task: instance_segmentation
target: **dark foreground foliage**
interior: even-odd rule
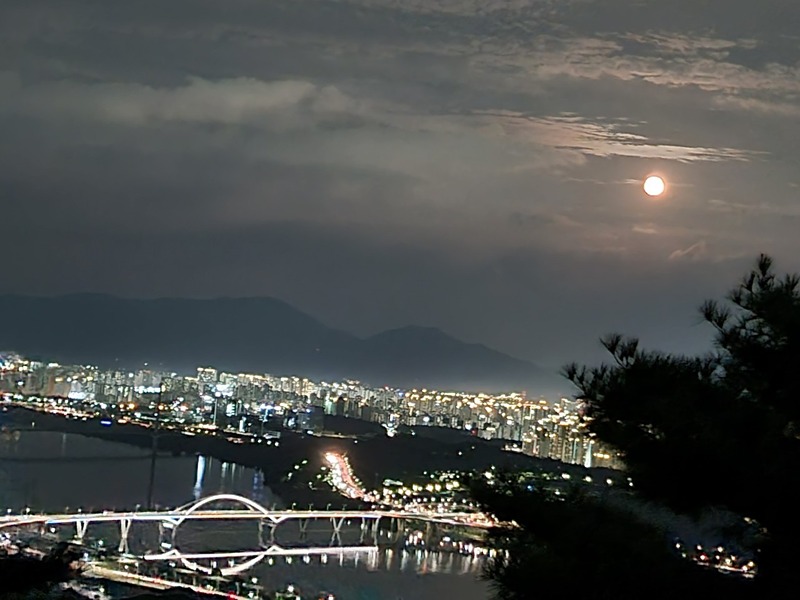
[[[490,483],[479,479],[473,482],[473,496],[502,521],[514,522],[516,526],[497,528],[491,534],[491,545],[503,553],[489,563],[485,575],[492,583],[496,597],[506,600],[522,600],[556,592],[564,597],[598,600],[655,600],[724,597],[732,600],[747,597],[750,587],[716,572],[700,568],[678,556],[669,545],[667,532],[637,519],[632,513],[579,492],[559,497],[540,491],[529,491],[510,474],[503,474]]]
[[[57,584],[71,580],[78,574],[75,567],[78,555],[65,544],[59,544],[46,556],[41,559],[17,555],[0,558],[0,596],[22,593],[35,592],[47,592]]]
[[[761,531],[757,559],[760,574],[754,582],[722,576],[680,560],[669,552],[665,535],[629,515],[579,495],[560,502],[534,494],[526,494],[508,481],[501,486],[477,486],[476,495],[488,509],[521,527],[496,533],[495,545],[510,549],[510,560],[493,562],[487,574],[495,583],[499,598],[531,598],[541,581],[569,592],[567,597],[598,598],[690,598],[721,597],[794,598],[799,580],[796,547],[800,539],[800,469],[800,281],[797,275],[776,276],[771,258],[762,256],[753,270],[729,294],[724,303],[708,301],[701,308],[701,316],[716,332],[715,347],[705,356],[683,356],[643,350],[636,339],[613,334],[602,341],[613,361],[594,369],[570,364],[563,372],[579,388],[592,434],[618,451],[642,498],[693,515],[712,508],[731,511]]]

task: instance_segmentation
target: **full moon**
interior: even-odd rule
[[[664,179],[658,176],[650,176],[646,178],[643,188],[645,192],[648,196],[655,197],[662,195],[666,189],[666,185]]]

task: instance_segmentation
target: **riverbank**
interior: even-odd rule
[[[257,442],[257,438],[231,440],[224,436],[211,433],[186,434],[176,430],[162,429],[158,435],[158,451],[178,455],[202,455],[262,471],[267,485],[288,504],[361,508],[361,504],[335,493],[319,477],[326,466],[324,455],[331,452],[347,456],[355,473],[367,488],[379,487],[385,478],[401,479],[417,478],[425,471],[448,471],[455,472],[482,471],[490,468],[571,474],[573,478],[586,476],[590,471],[580,466],[503,451],[499,444],[464,435],[455,435],[452,430],[439,431],[435,428],[420,428],[420,435],[399,435],[392,438],[370,432],[362,436],[342,436],[337,433],[324,436],[282,431],[279,440]],[[97,419],[73,419],[12,404],[5,414],[7,422],[22,429],[33,427],[45,430],[78,434],[148,449],[153,445],[153,430],[137,424],[121,423],[105,426]],[[363,429],[374,424],[349,418],[347,425]],[[620,477],[620,473],[602,469],[602,477]]]

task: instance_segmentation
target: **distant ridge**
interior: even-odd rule
[[[63,362],[96,364],[106,367],[132,368],[146,364],[184,372],[206,363],[224,370],[302,375],[322,379],[350,377],[378,385],[496,391],[525,390],[536,396],[564,387],[553,373],[480,344],[464,343],[435,328],[412,326],[386,331],[364,339],[330,327],[281,300],[268,297],[197,299],[128,299],[102,294],[74,294],[54,297],[0,295],[0,347]]]

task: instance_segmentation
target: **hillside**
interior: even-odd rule
[[[365,339],[329,327],[284,302],[271,298],[169,299],[139,300],[96,294],[81,294],[56,297],[0,295],[0,314],[6,315],[0,328],[0,348],[53,360],[130,368],[147,364],[180,371],[193,370],[197,365],[208,364],[227,370],[305,375],[317,378],[358,378],[375,385],[442,387],[460,389],[527,389],[534,393],[549,391],[558,385],[556,376],[533,365],[482,345],[465,343],[433,328],[409,327],[384,332]]]

